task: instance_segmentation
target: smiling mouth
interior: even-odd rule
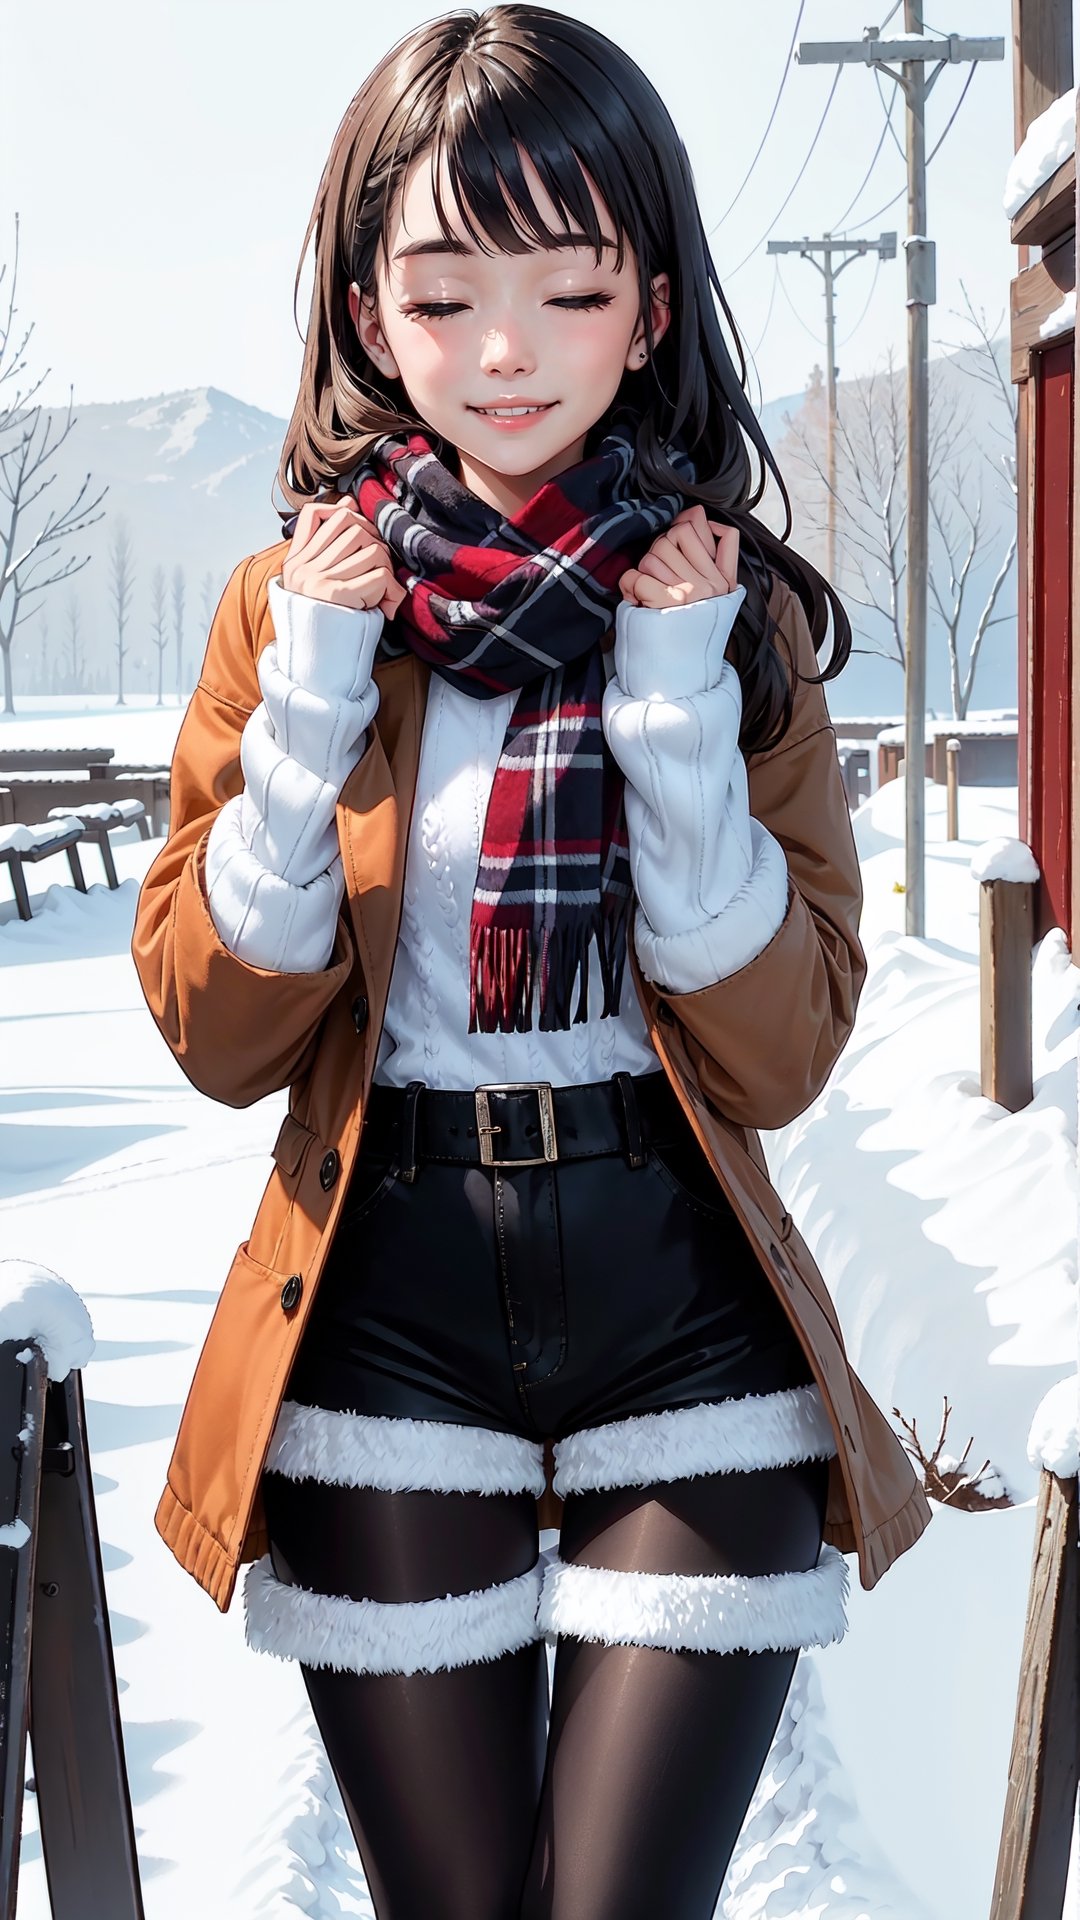
[[[469,409],[484,417],[503,419],[528,417],[548,411],[557,403],[539,403],[532,406],[524,406],[500,408],[496,407],[487,408],[473,407]]]

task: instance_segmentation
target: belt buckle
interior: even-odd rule
[[[522,1166],[555,1161],[558,1157],[554,1118],[552,1084],[547,1082],[507,1082],[503,1083],[487,1083],[474,1089],[474,1100],[482,1164],[489,1166]],[[537,1093],[544,1153],[527,1158],[501,1158],[492,1152],[492,1136],[503,1130],[492,1123],[488,1096],[491,1092],[532,1089]]]

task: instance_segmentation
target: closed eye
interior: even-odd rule
[[[602,308],[610,305],[614,297],[609,293],[589,296],[570,296],[554,298],[550,303],[570,311],[583,311],[593,308]],[[454,313],[466,310],[464,303],[444,303],[417,303],[405,310],[407,317],[421,317],[438,319],[448,317]]]

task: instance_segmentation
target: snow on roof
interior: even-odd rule
[[[962,738],[966,736],[1016,736],[1018,729],[1017,713],[991,713],[970,715],[965,720],[927,715],[925,719],[925,736],[927,740],[942,736]],[[906,730],[904,724],[883,728],[875,737],[879,744],[904,744]]]
[[[1011,219],[1069,156],[1075,148],[1076,90],[1074,85],[1032,121],[1024,141],[1014,155],[1006,179],[1003,201],[1004,212]]]

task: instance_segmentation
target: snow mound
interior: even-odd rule
[[[1040,876],[1040,869],[1030,848],[1022,840],[1000,835],[983,843],[972,858],[970,868],[973,877],[980,882],[988,882],[995,879],[1016,882],[1037,882]]]
[[[1072,1373],[1060,1381],[1047,1392],[1036,1410],[1028,1436],[1027,1453],[1031,1465],[1046,1469],[1062,1478],[1070,1478],[1080,1473],[1080,1375]]]
[[[90,1359],[95,1345],[89,1313],[79,1294],[57,1273],[31,1260],[12,1258],[0,1260],[0,1340],[36,1340],[46,1356],[48,1378],[54,1382],[64,1379],[72,1367],[83,1369]],[[16,1357],[27,1360],[31,1357],[28,1350]]]

